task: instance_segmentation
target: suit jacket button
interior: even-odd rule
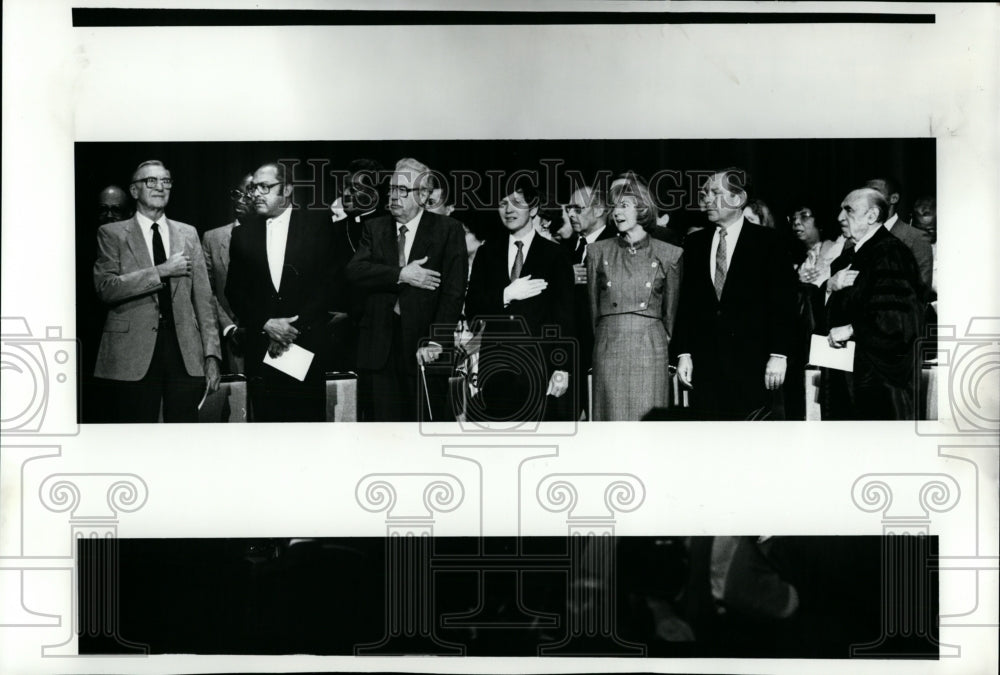
[[[646,307],[646,303],[645,302],[641,302],[639,306],[641,307],[639,308],[644,308]]]
[[[158,328],[159,327],[155,326],[151,328],[153,332],[157,332]]]
[[[647,288],[651,288],[651,282],[646,282],[645,287]]]
[[[607,283],[607,287],[611,287],[612,284],[609,280]]]
[[[616,308],[618,307],[618,303],[613,301],[612,306]]]

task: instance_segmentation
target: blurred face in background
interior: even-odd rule
[[[793,215],[791,221],[791,229],[793,234],[797,239],[810,247],[819,242],[820,238],[820,234],[816,225],[812,210],[808,208],[803,208],[796,211]]]
[[[586,235],[593,233],[603,225],[606,214],[606,210],[602,204],[592,204],[592,194],[589,188],[580,188],[572,194],[566,209],[572,229],[579,234]]]
[[[929,197],[917,198],[913,208],[913,226],[926,232],[929,236],[932,243],[936,243],[936,199]]]
[[[471,259],[484,241],[479,238],[468,227],[463,224],[463,228],[465,235],[465,241],[468,255]]]
[[[347,215],[353,217],[375,210],[378,206],[379,196],[374,177],[371,172],[359,171],[348,176],[340,199],[343,211]]]
[[[101,225],[108,223],[124,220],[131,217],[132,213],[131,205],[129,197],[122,189],[116,186],[110,186],[102,191],[99,197],[98,210],[98,224]]]
[[[230,194],[232,206],[237,219],[244,218],[253,212],[253,205],[251,197],[248,193],[249,187],[252,182],[252,175],[248,174],[233,189]]]

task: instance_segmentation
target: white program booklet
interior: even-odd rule
[[[849,372],[853,372],[855,341],[848,341],[843,348],[834,348],[829,345],[827,336],[812,334],[811,339],[810,350],[808,363],[813,366],[830,368]]]
[[[300,381],[304,380],[315,354],[292,343],[285,352],[277,357],[271,357],[269,353],[265,353],[263,360],[264,363]]]

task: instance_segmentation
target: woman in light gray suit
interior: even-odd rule
[[[618,231],[618,237],[596,242],[588,248],[587,274],[595,337],[593,357],[593,419],[597,421],[638,421],[653,409],[668,406],[670,385],[668,350],[676,311],[682,272],[682,248],[649,237],[647,229],[656,225],[656,206],[645,183],[633,174],[613,185],[610,195],[611,212],[607,223]]]

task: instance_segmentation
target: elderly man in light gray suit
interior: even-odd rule
[[[119,422],[157,422],[161,413],[165,422],[197,422],[198,405],[204,390],[216,391],[220,378],[220,348],[210,283],[198,234],[193,226],[167,219],[164,213],[173,185],[170,171],[158,160],[140,163],[133,175],[129,190],[136,202],[137,212],[131,219],[102,225],[97,234],[98,257],[94,267],[94,285],[99,298],[109,307],[97,357],[95,376],[111,381],[116,392],[111,420]]]

